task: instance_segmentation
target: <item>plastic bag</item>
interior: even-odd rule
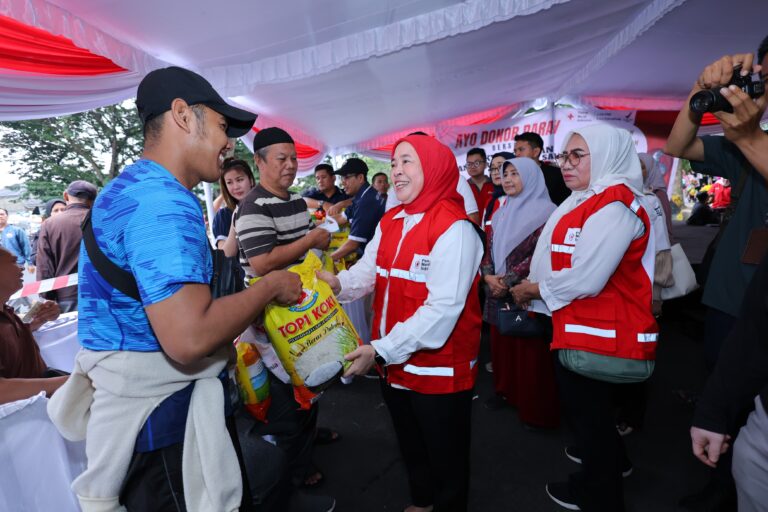
[[[260,421],[265,422],[271,401],[268,371],[259,352],[253,344],[239,340],[236,344],[237,357],[236,370],[236,378],[241,400],[246,410],[255,418]]]
[[[336,274],[343,270],[347,270],[357,259],[357,255],[354,251],[338,261],[333,261],[330,255],[347,242],[350,232],[350,227],[348,223],[345,227],[340,227],[336,230],[329,230],[331,233],[331,240],[327,249],[323,252],[322,257],[323,270]]]
[[[313,393],[320,391],[332,383],[351,363],[344,360],[344,356],[357,348],[361,341],[353,325],[341,307],[328,284],[317,278],[315,273],[323,268],[320,259],[310,251],[303,262],[289,269],[301,276],[304,292],[296,305],[282,306],[272,303],[265,308],[264,328],[283,366],[290,376],[296,391],[304,387]]]

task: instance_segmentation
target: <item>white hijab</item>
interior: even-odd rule
[[[657,190],[661,189],[666,191],[667,186],[664,180],[663,169],[661,163],[656,161],[652,155],[648,153],[638,153],[639,158],[642,160],[646,168],[647,174],[644,180],[643,185],[645,191],[653,193]]]
[[[549,197],[542,171],[534,160],[525,157],[507,160],[501,167],[503,177],[503,169],[509,164],[513,165],[520,176],[523,186],[522,192],[514,197],[505,196],[506,200],[493,215],[492,220],[493,235],[492,244],[492,253],[495,275],[501,275],[506,273],[506,258],[514,249],[536,230],[544,224],[556,207]]]
[[[575,133],[581,135],[586,142],[591,159],[590,182],[585,190],[575,191],[556,209],[547,222],[540,236],[533,256],[529,278],[533,282],[541,282],[551,273],[551,258],[550,253],[552,232],[562,217],[574,209],[587,199],[602,192],[609,187],[621,184],[625,185],[638,197],[643,197],[643,178],[639,159],[631,135],[627,130],[601,123],[588,126],[572,132],[565,139],[564,148]]]

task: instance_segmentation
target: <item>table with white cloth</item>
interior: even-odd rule
[[[80,347],[77,332],[78,312],[62,313],[57,319],[46,323],[33,333],[35,339],[40,349],[41,355],[48,367],[70,373],[72,372],[76,355]]]
[[[37,512],[48,511],[67,512],[80,510],[77,499],[71,488],[71,482],[86,469],[85,442],[68,442],[60,434],[49,418],[46,409],[48,401],[43,392],[30,398],[0,405],[0,482],[0,511]]]

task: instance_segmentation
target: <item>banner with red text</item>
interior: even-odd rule
[[[514,137],[525,132],[534,132],[539,134],[544,142],[544,150],[541,158],[545,160],[554,160],[554,155],[562,151],[566,136],[571,132],[585,126],[597,123],[606,123],[626,129],[631,133],[638,152],[647,151],[647,143],[645,135],[634,125],[636,111],[624,111],[602,110],[588,108],[571,108],[559,107],[554,110],[548,109],[528,115],[485,125],[455,126],[439,127],[436,135],[439,140],[450,147],[456,155],[460,171],[465,174],[466,153],[470,148],[479,147],[484,148],[489,158],[495,153],[503,151],[513,152],[514,146]]]

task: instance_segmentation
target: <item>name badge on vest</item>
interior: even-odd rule
[[[581,228],[569,228],[567,231],[564,242],[564,244],[571,245],[576,245],[579,239],[581,231]]]
[[[410,272],[417,273],[425,273],[429,270],[430,266],[430,259],[428,255],[423,255],[415,254],[412,261],[410,268]]]

